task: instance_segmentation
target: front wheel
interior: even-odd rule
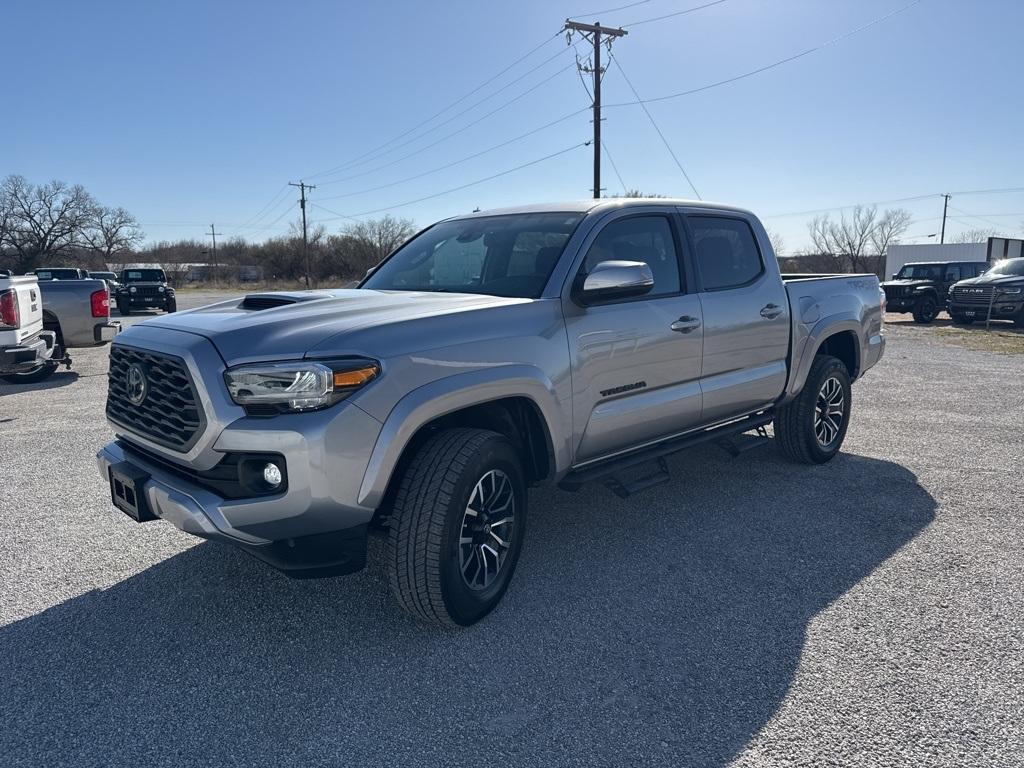
[[[120,302],[118,302],[116,306],[118,311],[121,316],[130,316],[130,308],[126,305]]]
[[[929,324],[937,317],[939,310],[938,302],[933,296],[927,295],[920,298],[916,303],[913,310],[913,318],[916,323],[921,324]]]
[[[784,454],[795,462],[818,464],[831,460],[840,449],[848,427],[852,397],[850,378],[845,363],[830,355],[819,355],[814,360],[803,389],[795,399],[780,408],[774,417],[774,432]]]
[[[27,384],[40,382],[49,378],[57,369],[59,363],[48,361],[28,371],[0,375],[0,379],[12,384]]]
[[[392,591],[402,607],[415,617],[437,624],[468,626],[483,618],[499,603],[508,586],[516,566],[525,533],[527,499],[523,471],[517,451],[505,436],[488,430],[462,428],[440,431],[420,446],[402,474],[389,518],[386,557]]]
[[[172,313],[176,311],[176,299],[172,298],[168,299],[165,305],[165,312]]]

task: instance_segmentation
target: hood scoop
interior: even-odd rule
[[[332,297],[319,291],[299,294],[277,293],[260,293],[247,295],[239,305],[240,309],[259,311],[309,301]]]

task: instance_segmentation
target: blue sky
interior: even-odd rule
[[[708,0],[654,0],[595,16],[593,12],[627,4],[631,0],[396,2],[66,2],[9,3],[4,11],[8,95],[0,128],[0,175],[19,172],[35,182],[56,178],[85,185],[102,203],[125,206],[139,218],[150,240],[202,236],[212,220],[224,234],[258,239],[284,231],[297,212],[287,180],[316,182],[309,217],[335,231],[352,215],[434,195],[577,145],[591,136],[588,112],[442,171],[375,191],[363,192],[461,160],[589,105],[570,50],[556,34],[567,15],[616,26],[697,6]],[[750,207],[794,250],[807,245],[806,216],[776,215],[857,203],[933,195],[901,204],[916,216],[909,236],[938,232],[942,192],[1024,187],[1024,105],[1019,30],[1024,28],[1024,3],[1008,0],[924,0],[901,14],[814,53],[756,76],[689,96],[649,104],[649,109],[703,197]],[[644,99],[678,92],[741,74],[823,43],[904,6],[909,0],[729,0],[686,15],[636,26],[612,48],[622,72],[612,65],[603,81],[605,103],[633,102],[623,71]],[[590,148],[579,148],[467,189],[387,211],[423,223],[475,208],[590,196]],[[603,137],[626,186],[676,196],[693,195],[639,106],[607,108]],[[956,194],[947,233],[993,225],[1020,236],[1024,213],[1024,188],[1014,193]],[[441,110],[538,45],[537,52],[432,122],[341,173],[316,175],[356,159]],[[532,91],[457,135],[438,141],[534,87]],[[606,160],[603,183],[610,193],[623,187]]]

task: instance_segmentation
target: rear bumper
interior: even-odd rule
[[[93,328],[94,340],[98,346],[111,342],[121,330],[121,323],[116,321],[112,321],[104,323],[98,324]]]
[[[17,346],[0,349],[0,372],[14,373],[32,369],[51,358],[55,347],[55,333],[45,331]]]
[[[307,578],[340,575],[357,571],[365,567],[368,519],[353,524],[352,518],[339,515],[338,524],[345,520],[349,525],[325,530],[320,526],[303,525],[303,515],[275,521],[288,527],[278,527],[279,537],[270,540],[233,526],[225,512],[246,504],[261,508],[263,523],[271,523],[266,517],[272,516],[282,497],[262,497],[258,499],[225,499],[207,488],[189,481],[113,441],[98,452],[97,461],[101,476],[109,481],[112,466],[129,464],[144,477],[137,492],[152,515],[169,522],[184,532],[206,539],[224,542],[243,550],[292,577]]]

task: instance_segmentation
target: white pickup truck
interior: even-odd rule
[[[16,384],[34,383],[46,379],[62,364],[70,367],[71,359],[67,352],[69,348],[99,346],[109,343],[121,328],[119,322],[109,320],[109,292],[103,280],[73,279],[40,283],[36,275],[0,276],[0,380]]]
[[[0,377],[9,382],[26,381],[25,377],[44,370],[52,374],[51,360],[55,350],[55,333],[43,330],[42,298],[36,277],[32,275],[0,277]],[[36,376],[27,381],[39,381],[44,376]]]

